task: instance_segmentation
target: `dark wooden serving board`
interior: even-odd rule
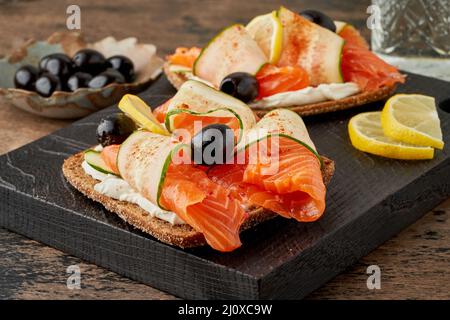
[[[46,137],[0,157],[0,226],[4,227],[134,279],[184,298],[302,298],[420,217],[450,195],[450,160],[448,143],[443,151],[437,151],[434,160],[409,162],[385,159],[357,151],[350,144],[347,132],[347,124],[350,117],[359,112],[380,109],[382,102],[347,111],[312,117],[305,119],[311,135],[320,153],[336,160],[336,172],[328,190],[326,214],[316,223],[304,224],[278,218],[246,232],[242,235],[243,246],[234,252],[225,254],[206,248],[183,250],[166,245],[124,223],[100,205],[87,199],[66,182],[61,171],[63,160],[95,143],[95,129],[100,118],[116,109],[112,107],[92,115]],[[410,74],[407,83],[399,88],[399,92],[421,93],[435,96],[439,105],[450,104],[450,83]],[[159,105],[175,92],[162,76],[143,96],[152,106]],[[450,142],[450,114],[439,110],[445,141]]]

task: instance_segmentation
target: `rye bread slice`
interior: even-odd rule
[[[302,116],[307,116],[343,110],[382,100],[391,96],[394,92],[396,88],[395,84],[391,86],[386,86],[374,91],[360,93],[352,96],[337,100],[333,100],[296,106],[286,107]],[[189,79],[184,74],[171,72],[169,69],[169,63],[166,62],[163,69],[169,82],[178,90],[184,82]],[[271,110],[276,109],[276,108],[251,108],[257,115],[261,117]]]
[[[72,156],[65,160],[62,169],[64,175],[68,182],[76,189],[89,198],[102,204],[108,210],[116,214],[122,219],[139,230],[149,234],[162,242],[183,248],[188,248],[201,246],[206,244],[204,236],[188,225],[173,225],[165,221],[158,218],[149,216],[149,214],[137,205],[128,202],[116,200],[95,191],[93,186],[99,182],[85,173],[81,165],[84,159],[84,152],[80,152]],[[259,207],[255,207],[249,211],[249,217],[242,226],[241,231],[248,229],[260,223],[273,218],[277,216],[277,214]],[[334,172],[334,163],[332,160],[322,157],[324,165],[322,171],[324,181],[327,185],[331,179]]]

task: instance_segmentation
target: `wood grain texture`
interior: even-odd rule
[[[0,245],[0,253],[2,260],[0,267],[0,299],[170,299],[174,297],[155,289],[120,276],[97,266],[83,262],[79,259],[33,241],[0,228],[0,243],[9,245]],[[68,289],[67,284],[68,273],[66,268],[76,264],[81,270],[81,289]]]
[[[309,299],[450,299],[448,272],[450,256],[450,234],[449,230],[450,216],[450,199],[425,216],[399,235],[390,240],[343,273],[309,296]],[[0,228],[0,256],[4,257],[0,264],[0,299],[174,299],[175,297],[150,287],[128,279],[64,253]],[[368,265],[378,264],[382,270],[382,290],[368,290],[366,286],[366,270]],[[69,290],[66,285],[67,277],[66,268],[71,265],[79,265],[82,273],[82,290]]]
[[[347,137],[347,123],[349,118],[360,111],[380,109],[381,102],[342,112],[306,118],[305,122],[319,151],[336,161],[336,173],[327,191],[327,212],[318,222],[309,224],[301,224],[283,219],[275,219],[244,232],[241,237],[244,246],[231,253],[223,254],[206,247],[184,250],[161,244],[147,235],[135,230],[117,217],[71,188],[61,173],[62,162],[70,155],[85,149],[95,143],[94,131],[99,120],[107,114],[118,110],[112,107],[94,114],[48,136],[0,158],[0,198],[8,200],[0,203],[0,225],[127,276],[182,297],[193,298],[300,298],[311,292],[409,225],[450,195],[450,160],[447,146],[431,161],[411,162],[390,160],[361,153],[351,146]],[[446,82],[410,74],[408,83],[400,87],[398,92],[416,92],[435,96],[438,102],[448,98],[450,91]],[[161,77],[141,97],[155,107],[175,93],[165,77]],[[445,140],[450,135],[450,114],[440,113]]]
[[[310,296],[314,299],[347,299],[358,298],[365,299],[378,298],[382,299],[431,298],[450,299],[450,278],[448,272],[450,261],[449,239],[450,233],[450,201],[427,215],[412,226],[364,258],[357,264]],[[273,9],[281,1],[168,1],[160,0],[144,1],[130,0],[125,2],[100,0],[90,1],[76,1],[82,7],[82,30],[91,41],[111,34],[117,37],[136,35],[142,40],[156,43],[162,54],[168,53],[177,45],[203,44],[221,27],[236,21],[244,22],[254,15]],[[100,298],[124,298],[151,299],[170,298],[166,294],[75,258],[0,228],[0,256],[8,258],[0,260],[0,298],[6,299],[21,298]],[[71,1],[0,1],[0,27],[3,31],[0,40],[0,54],[5,54],[28,38],[45,38],[54,31],[65,29],[65,9]],[[21,111],[0,106],[0,153],[7,152],[68,124],[67,122],[36,118]],[[298,9],[310,7],[325,11],[337,19],[348,21],[360,27],[364,26],[367,15],[365,11],[369,1],[283,1],[287,6]],[[67,278],[65,271],[70,264],[79,264],[82,270],[83,290],[71,291],[64,285]],[[382,269],[382,290],[370,291],[366,288],[366,266],[377,263]],[[368,36],[368,29],[362,28],[364,35]]]

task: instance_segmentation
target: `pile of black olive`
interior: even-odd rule
[[[82,49],[75,54],[72,59],[67,55],[60,53],[51,54],[44,57],[40,60],[38,68],[31,65],[25,65],[21,67],[16,71],[14,79],[15,87],[31,91],[35,91],[40,95],[44,97],[48,97],[52,95],[54,91],[64,91],[73,92],[80,88],[87,88],[98,89],[112,83],[129,83],[133,81],[135,77],[135,72],[133,62],[128,58],[122,55],[116,55],[106,59],[102,53],[92,49]]]
[[[246,103],[253,101],[258,95],[259,86],[255,76],[244,72],[236,72],[225,77],[220,84],[220,90]],[[305,10],[300,13],[301,16],[316,24],[333,32],[336,32],[336,26],[333,20],[325,14],[316,10]]]

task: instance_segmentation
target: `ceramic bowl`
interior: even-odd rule
[[[82,117],[118,102],[123,95],[127,93],[136,94],[146,89],[161,73],[163,60],[156,55],[156,49],[155,45],[138,43],[137,38],[127,38],[119,41],[110,36],[94,43],[86,43],[80,33],[54,33],[45,41],[30,40],[22,47],[16,50],[10,55],[0,60],[0,105],[10,105],[43,117],[59,119],[73,119]],[[52,53],[64,53],[71,57],[79,50],[85,48],[90,48],[98,50],[107,57],[120,54],[126,56],[132,60],[135,66],[136,78],[133,83],[118,84],[114,83],[98,89],[81,88],[74,92],[55,91],[50,97],[46,98],[39,95],[35,92],[14,88],[14,74],[19,67],[26,64],[37,66],[40,59],[45,56]]]

